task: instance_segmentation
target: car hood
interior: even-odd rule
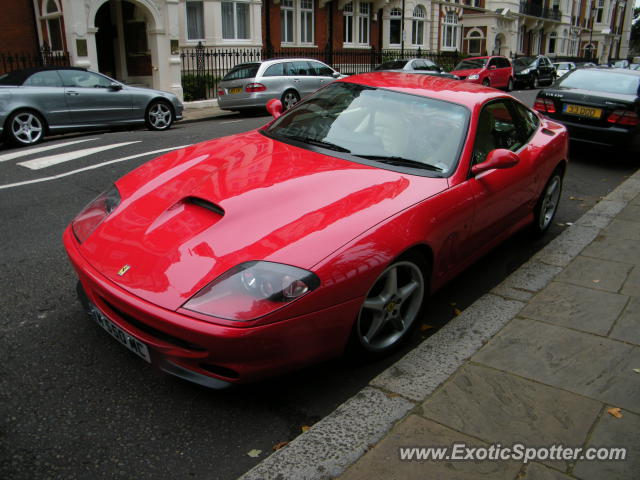
[[[484,70],[481,68],[478,68],[474,69],[467,69],[451,71],[450,73],[457,76],[462,77],[460,76],[468,77],[469,75],[478,74]]]
[[[233,266],[252,260],[269,260],[308,269],[368,229],[392,215],[447,188],[447,179],[415,176],[373,167],[313,152],[274,140],[256,131],[199,144],[167,154],[138,168],[117,182],[122,199],[121,204],[93,233],[81,246],[81,253],[98,271],[129,292],[168,309],[177,309],[209,282]],[[131,266],[124,276],[117,275],[124,265]]]

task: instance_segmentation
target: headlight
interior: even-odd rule
[[[77,240],[81,243],[85,241],[91,234],[114,209],[119,205],[121,200],[118,191],[115,186],[103,193],[86,206],[72,222],[72,230]]]
[[[530,73],[532,69],[528,68],[526,69],[525,69],[520,72],[522,75],[526,75]]]
[[[479,79],[479,75],[478,74],[474,74],[467,77],[470,80],[475,80]]]
[[[263,261],[249,261],[241,264],[229,270],[206,286],[184,304],[183,308],[203,314],[231,320],[244,321],[252,320],[270,313],[313,290],[321,283],[314,273],[299,268],[283,264]]]

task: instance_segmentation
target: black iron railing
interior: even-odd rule
[[[539,4],[535,4],[530,1],[526,0],[520,0],[520,13],[523,14],[560,21],[561,15],[560,10],[556,9],[552,9],[546,8]]]
[[[232,49],[199,46],[182,49],[181,55],[182,69],[182,84],[185,101],[216,98],[218,85],[222,78],[235,66],[242,63],[258,62],[263,60],[279,58],[309,58],[322,61],[344,74],[365,73],[371,71],[382,62],[402,58],[428,58],[447,70],[451,70],[463,56],[458,52],[425,52],[420,49],[414,50],[405,49],[404,53],[398,49],[375,50],[371,49],[326,49],[288,48],[279,50],[262,48]]]
[[[39,51],[33,52],[0,52],[0,74],[6,73],[12,71],[26,68],[51,65],[58,66],[66,66],[70,65],[70,60],[68,52],[56,51],[52,51],[46,44]]]

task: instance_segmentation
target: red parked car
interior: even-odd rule
[[[91,317],[129,350],[166,372],[212,388],[253,381],[338,355],[349,349],[367,358],[392,352],[420,321],[424,299],[481,256],[525,225],[540,233],[547,231],[557,209],[567,158],[567,132],[563,126],[539,115],[510,96],[479,85],[429,76],[382,72],[348,77],[326,86],[281,116],[281,101],[272,99],[268,108],[276,118],[260,129],[194,145],[154,159],[116,181],[113,187],[90,203],[64,232],[64,244],[79,278],[79,294]]]
[[[512,64],[508,58],[500,56],[488,56],[486,57],[478,57],[463,59],[450,73],[455,75],[466,81],[496,88],[503,88],[507,91],[511,91],[514,86],[514,74]]]

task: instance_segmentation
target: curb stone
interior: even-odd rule
[[[370,384],[304,433],[241,476],[238,480],[324,480],[334,478],[342,473],[367,452],[368,446],[381,440],[397,421],[403,418],[460,367],[492,337],[516,316],[534,294],[547,286],[562,269],[566,266],[608,226],[612,219],[640,194],[640,170],[619,186],[491,291],[483,296],[418,346],[372,380]]]

